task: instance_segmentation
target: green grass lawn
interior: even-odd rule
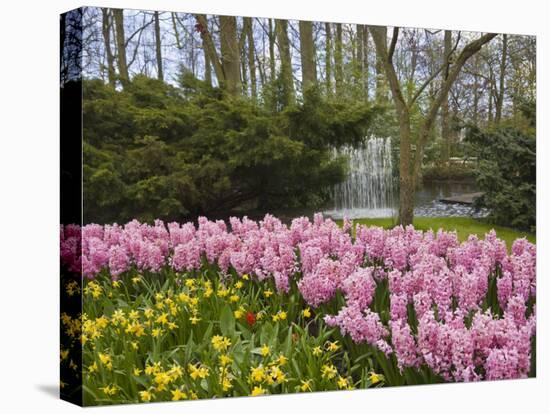
[[[513,241],[518,238],[525,237],[531,242],[536,243],[536,236],[535,234],[495,225],[476,219],[465,217],[419,217],[414,219],[414,227],[421,230],[427,230],[432,229],[436,231],[440,228],[449,231],[456,230],[459,240],[463,241],[471,234],[476,234],[481,238],[489,231],[494,228],[499,238],[506,241],[509,248]],[[386,228],[392,228],[395,224],[394,218],[365,218],[363,219],[355,219],[353,223],[380,226]]]

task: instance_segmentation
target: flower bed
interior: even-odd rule
[[[532,375],[535,318],[536,247],[524,239],[515,240],[509,253],[506,244],[491,231],[482,241],[473,236],[461,244],[453,232],[420,232],[411,227],[386,230],[377,227],[355,226],[346,220],[342,228],[318,214],[314,219],[296,218],[289,227],[269,214],[261,221],[231,218],[228,223],[200,218],[198,223],[142,224],[134,220],[124,226],[110,225],[65,226],[61,232],[61,258],[64,268],[85,274],[82,327],[73,329],[76,322],[67,315],[62,323],[72,335],[83,343],[85,397],[90,403],[125,402],[368,387],[385,384],[391,385],[521,378]]]

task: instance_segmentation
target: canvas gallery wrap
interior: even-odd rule
[[[536,137],[536,45],[534,36],[401,27],[158,11],[83,7],[60,16],[61,178],[60,280],[61,398],[85,406],[345,390],[367,390],[384,387],[527,378],[536,376]]]

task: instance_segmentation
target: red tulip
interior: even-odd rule
[[[253,326],[254,325],[256,321],[256,317],[254,313],[249,311],[246,315],[246,320],[249,326]]]

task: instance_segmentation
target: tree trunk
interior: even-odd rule
[[[119,78],[123,86],[126,87],[129,81],[129,76],[127,63],[126,56],[126,49],[124,27],[123,9],[113,9],[113,15],[115,23],[116,34],[117,56],[118,65],[119,71]]]
[[[154,24],[155,34],[156,50],[157,72],[158,79],[162,81],[164,80],[163,67],[162,59],[161,42],[160,26],[159,17],[159,12],[155,10],[154,15]]]
[[[442,140],[441,157],[441,162],[445,165],[449,164],[451,141],[448,96],[446,96],[441,105],[441,136]],[[452,32],[446,29],[444,36],[444,41],[443,62],[444,68],[442,72],[442,83],[445,83],[448,78],[449,74],[450,62],[449,62],[452,45]]]
[[[179,34],[177,27],[176,18],[176,13],[172,12],[174,13],[171,13],[171,17],[174,34],[176,42],[176,46],[178,49],[182,49],[182,46]]]
[[[479,56],[476,54],[474,57],[474,89],[473,94],[474,92],[473,103],[473,110],[472,121],[475,126],[478,127],[479,117],[479,87],[480,89],[479,81],[479,77],[477,74],[479,66]]]
[[[504,96],[505,78],[506,72],[507,58],[508,50],[507,52],[508,43],[508,39],[507,34],[503,34],[502,41],[502,55],[501,57],[500,68],[499,85],[495,111],[495,122],[499,123],[502,117],[502,112],[503,108]]]
[[[375,97],[376,103],[381,103],[386,101],[385,91],[384,84],[384,74],[383,76],[384,69],[384,65],[383,58],[380,57],[378,52],[376,56],[375,68],[376,78]],[[380,31],[380,36],[387,38],[387,32],[387,27],[378,27],[374,30]],[[374,34],[373,37],[374,40]],[[386,38],[386,44],[387,40]]]
[[[294,100],[294,92],[292,68],[290,50],[287,29],[287,21],[285,20],[277,19],[275,22],[278,45],[281,62],[281,72],[280,72],[283,94],[283,105],[290,105]]]
[[[487,122],[490,126],[493,122],[493,104],[494,88],[495,88],[494,84],[495,82],[492,68],[490,64],[489,62],[489,82],[488,105]]]
[[[369,50],[368,41],[369,34],[368,27],[364,25],[363,36],[363,50],[362,54],[363,56],[363,81],[365,93],[365,98],[368,102],[369,98],[369,65],[368,54]]]
[[[335,76],[336,95],[340,95],[341,94],[343,82],[343,58],[342,35],[342,26],[339,22],[336,25],[335,49],[334,54]]]
[[[306,21],[299,21],[300,41],[301,64],[302,72],[302,91],[305,95],[306,90],[316,85],[316,73],[315,50],[313,38],[312,22]]]
[[[364,77],[364,70],[363,66],[364,60],[363,56],[364,50],[364,25],[356,25],[356,31],[357,35],[356,42],[356,57],[354,66],[354,70],[356,85],[362,89],[364,86],[363,75]]]
[[[203,46],[204,58],[204,65],[205,63],[204,72],[204,79],[206,83],[210,86],[212,86],[212,73],[210,59],[209,54],[205,51]]]
[[[399,215],[398,220],[400,224],[405,225],[412,224],[414,208],[414,186],[413,177],[411,169],[411,122],[409,109],[401,91],[399,81],[392,62],[387,50],[387,27],[370,27],[371,34],[374,41],[377,53],[377,64],[382,65],[378,70],[385,71],[390,87],[399,121],[400,141],[399,168]]]
[[[243,18],[244,25],[243,30],[245,31],[247,39],[247,52],[248,65],[250,76],[251,96],[254,102],[256,100],[257,92],[257,81],[256,74],[255,55],[254,46],[253,27],[253,23],[252,18],[248,17]]]
[[[114,59],[113,54],[111,48],[111,35],[110,37],[112,23],[111,20],[111,14],[110,9],[106,8],[102,8],[102,29],[104,41],[104,45],[106,56],[107,63],[108,81],[111,86],[114,87],[116,86],[116,75],[114,65]]]
[[[331,79],[332,75],[332,46],[331,23],[325,23],[325,79],[327,95],[332,95],[332,83]]]
[[[273,24],[273,19],[268,19],[269,25],[269,35],[268,33],[269,41],[269,54],[270,78],[271,82],[275,81],[276,76],[275,63],[275,41],[276,35],[274,31]]]
[[[208,55],[207,59],[209,63],[213,65],[214,70],[219,86],[222,86],[225,80],[224,70],[218,56],[214,42],[208,28],[208,23],[206,15],[199,14],[194,16],[197,22],[196,28],[200,32],[205,56]],[[208,67],[208,64],[205,66]]]
[[[235,95],[240,94],[242,87],[240,73],[240,52],[237,37],[237,29],[236,18],[233,16],[220,16],[220,34],[221,54],[223,71],[225,75],[225,88],[230,94]]]

